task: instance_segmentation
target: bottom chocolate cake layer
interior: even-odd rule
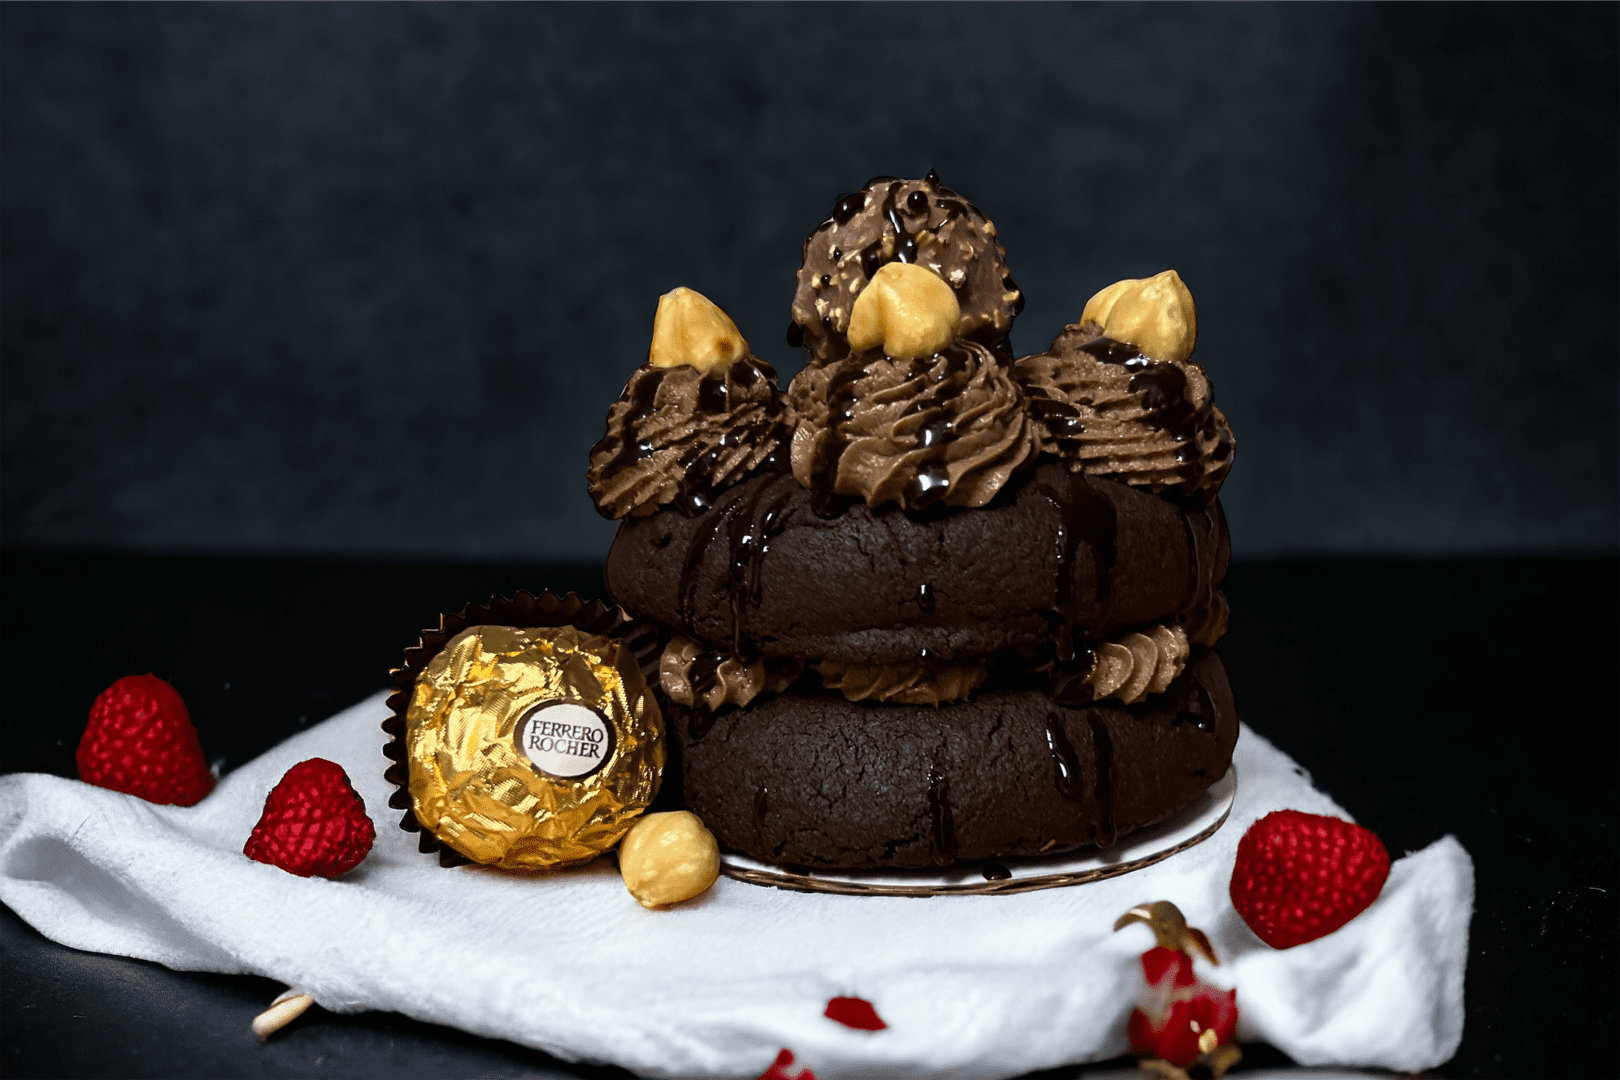
[[[1102,846],[1172,813],[1226,773],[1238,732],[1238,720],[1224,665],[1213,650],[1199,650],[1169,690],[1130,707],[1109,702],[1080,708],[1061,707],[1037,689],[984,692],[967,701],[939,707],[850,702],[829,693],[791,693],[719,717],[703,738],[693,740],[687,724],[670,725],[681,746],[685,804],[715,833],[723,847],[762,861],[814,869],[917,868]]]

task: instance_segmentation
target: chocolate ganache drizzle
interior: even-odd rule
[[[1105,337],[1094,323],[1067,326],[1048,352],[1020,359],[1013,368],[1040,432],[1040,450],[1070,462],[1070,468],[1154,491],[1213,498],[1231,466],[1236,443],[1224,415],[1214,404],[1210,382],[1202,367],[1189,361],[1159,361],[1143,355],[1137,347]]]
[[[994,348],[1001,346],[1025,300],[1006,268],[1005,251],[995,242],[996,228],[977,208],[930,174],[924,180],[873,179],[860,191],[840,198],[829,217],[805,239],[788,336],[790,345],[806,345],[815,361],[839,360],[850,352],[846,337],[854,300],[881,265],[895,261],[922,265],[940,275],[953,289],[961,309],[960,336]]]
[[[817,512],[836,513],[840,497],[860,498],[873,509],[890,502],[914,512],[937,504],[970,507],[984,506],[1035,453],[1035,430],[1025,411],[1023,396],[1006,366],[984,345],[959,338],[936,355],[918,360],[895,360],[876,349],[802,370],[789,387],[788,400],[794,426],[791,453],[793,475],[815,495]]]
[[[692,366],[658,367],[643,365],[632,374],[621,397],[610,409],[605,436],[592,448],[586,481],[600,513],[609,518],[647,515],[670,503],[688,514],[709,509],[716,494],[760,468],[780,468],[779,450],[787,436],[782,395],[772,366],[750,355],[708,374]]]

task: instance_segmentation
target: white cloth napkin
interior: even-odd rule
[[[1126,1053],[1125,1020],[1143,984],[1137,956],[1153,944],[1145,926],[1112,932],[1114,919],[1135,904],[1168,898],[1211,937],[1222,966],[1202,970],[1209,982],[1238,987],[1239,1040],[1265,1040],[1303,1064],[1364,1065],[1414,1072],[1448,1061],[1460,1041],[1473,874],[1470,857],[1452,836],[1396,861],[1380,899],[1341,931],[1284,952],[1261,944],[1235,915],[1226,893],[1237,841],[1252,820],[1279,807],[1346,816],[1291,760],[1245,726],[1237,745],[1238,793],[1228,822],[1213,838],[1150,868],[1093,884],[1012,895],[903,898],[800,894],[722,879],[703,897],[671,911],[644,911],[624,889],[610,860],[574,872],[528,875],[468,867],[444,870],[396,826],[383,773],[380,694],[287,741],[232,773],[196,808],[162,807],[75,781],[29,773],[0,777],[0,899],[50,939],[80,949],[144,958],[178,969],[260,974],[302,989],[330,1011],[388,1010],[541,1049],[562,1059],[610,1062],[651,1077],[759,1076],[784,1047],[819,1077],[1007,1076]],[[345,767],[378,826],[377,844],[363,865],[337,881],[298,878],[241,854],[268,791],[293,763],[320,755]],[[871,1000],[888,1030],[854,1031],[822,1016],[828,998],[843,995]]]

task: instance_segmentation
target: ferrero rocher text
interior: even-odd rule
[[[409,788],[418,822],[452,848],[478,863],[510,869],[550,869],[584,862],[615,845],[655,797],[666,755],[661,715],[631,651],[616,639],[587,634],[570,627],[524,628],[479,625],[456,636],[429,663],[415,685],[407,717]]]

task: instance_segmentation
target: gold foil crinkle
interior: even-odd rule
[[[656,795],[666,754],[662,717],[630,649],[617,640],[582,632],[572,627],[524,628],[479,625],[457,635],[431,660],[415,684],[407,716],[406,736],[409,788],[417,820],[450,847],[478,863],[510,869],[548,869],[585,862],[616,844]],[[519,725],[537,709],[536,720],[554,719],[544,730],[578,751],[557,774],[545,771],[518,744]]]

